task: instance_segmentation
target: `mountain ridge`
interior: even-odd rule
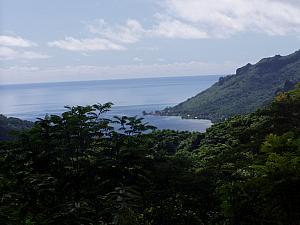
[[[209,88],[173,107],[169,107],[157,113],[160,115],[172,115],[181,116],[184,118],[192,118],[209,119],[215,122],[221,121],[232,116],[239,114],[243,114],[253,112],[259,108],[267,105],[278,92],[287,91],[293,89],[295,84],[300,81],[300,50],[286,56],[276,55],[273,57],[263,58],[255,64],[251,64],[249,63],[244,66],[237,69],[235,74],[219,78],[219,81],[214,84]]]

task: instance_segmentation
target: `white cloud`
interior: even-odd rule
[[[129,19],[126,21],[125,25],[110,25],[102,19],[101,19],[89,25],[88,26],[88,30],[92,33],[99,35],[103,38],[122,43],[128,43],[126,44],[135,43],[139,41],[141,37],[145,32],[144,28],[142,26],[137,20]]]
[[[35,52],[29,51],[18,51],[14,49],[6,47],[1,47],[0,45],[0,59],[3,60],[24,60],[41,59],[45,59],[50,57],[50,56],[43,54]]]
[[[139,57],[135,57],[134,56],[133,61],[138,62],[143,62],[143,59]]]
[[[78,39],[71,37],[67,37],[63,40],[59,40],[47,43],[51,47],[56,47],[67,50],[72,51],[79,51],[84,52],[91,51],[95,51],[116,50],[125,50],[126,48],[109,40],[100,38],[94,38]]]
[[[124,25],[111,25],[106,22],[102,19],[100,19],[93,23],[88,25],[88,30],[92,33],[96,34],[103,38],[120,43],[129,44],[138,42],[142,38],[152,37],[169,38],[195,39],[202,38],[207,38],[207,33],[194,26],[172,18],[164,15],[156,14],[155,17],[155,23],[149,28],[144,28],[138,20],[128,19]]]
[[[27,40],[24,39],[18,36],[11,36],[1,35],[0,38],[0,45],[3,46],[20,47],[30,47],[37,46],[37,44],[31,41]]]
[[[211,37],[227,37],[236,33],[246,31],[263,32],[272,35],[286,35],[293,32],[300,32],[300,2],[281,1],[271,0],[213,0],[209,1],[203,0],[166,0],[164,5],[166,10],[165,14],[172,17],[188,22],[201,29],[206,31]]]
[[[194,26],[187,24],[175,19],[171,19],[167,18],[168,19],[162,19],[157,26],[154,27],[150,32],[152,35],[167,38],[171,38],[190,39],[199,39],[206,38],[208,37],[207,33]]]
[[[41,59],[45,59],[51,57],[47,55],[33,51],[28,51],[20,50],[20,48],[26,48],[35,47],[38,45],[37,44],[31,41],[25,39],[19,36],[13,36],[1,35],[0,38],[0,59],[3,60],[26,60]]]

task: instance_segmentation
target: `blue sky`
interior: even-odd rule
[[[272,56],[276,54],[286,55],[299,49],[300,39],[300,1],[296,0],[156,0],[55,0],[48,1],[34,0],[0,0],[0,61],[0,83],[17,83],[50,82],[79,80],[117,79],[144,77],[233,74],[236,68],[249,62],[254,63],[264,57]]]

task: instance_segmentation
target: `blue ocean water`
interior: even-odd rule
[[[83,81],[52,83],[24,84],[4,85],[0,85],[0,93],[1,97],[0,104],[0,113],[5,115],[34,121],[38,117],[43,117],[46,113],[51,114],[58,114],[64,111],[64,105],[84,105],[98,103],[113,102],[114,106],[108,114],[110,116],[114,115],[141,116],[143,110],[148,112],[162,109],[168,106],[173,106],[181,102],[207,88],[217,81],[220,76],[214,76],[173,77],[130,79],[114,80]],[[149,115],[144,117],[146,121],[160,129],[188,130],[193,131],[204,131],[207,127],[211,126],[211,122],[207,120],[188,120],[177,117],[162,117]]]

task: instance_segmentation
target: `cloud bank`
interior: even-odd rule
[[[91,51],[95,51],[114,50],[125,50],[125,47],[124,47],[120,45],[116,44],[109,40],[100,38],[84,39],[78,39],[71,37],[67,37],[63,40],[59,40],[47,43],[51,47],[56,47],[67,50],[72,51],[84,51],[82,52]]]
[[[161,63],[153,64],[120,65],[112,66],[105,66],[83,65],[59,67],[40,68],[36,67],[21,67],[17,66],[0,69],[0,74],[2,74],[1,83],[13,83],[44,82],[56,81],[57,82],[63,81],[94,80],[119,79],[152,77],[171,76],[183,76],[206,75],[222,74],[226,73],[231,74],[237,68],[245,63],[228,62],[220,63],[215,63],[196,61],[189,61],[187,62]]]
[[[13,36],[1,35],[0,38],[0,46],[6,46],[17,47],[21,47],[25,48],[30,47],[37,46],[37,44],[33,42],[22,38],[23,37],[17,36]]]
[[[0,46],[0,60],[24,60],[41,59],[45,59],[51,57],[47,55],[35,52],[29,51],[19,51],[11,48],[5,47]]]
[[[124,45],[134,44],[145,38],[187,39],[228,38],[240,33],[251,32],[262,33],[273,36],[284,36],[293,33],[300,34],[300,1],[285,0],[287,1],[271,0],[213,0],[209,1],[205,0],[166,0],[159,2],[160,10],[153,16],[151,24],[146,27],[139,21],[134,19],[129,19],[122,24],[109,24],[103,19],[96,20],[87,25],[87,29],[92,34],[97,36],[93,39],[77,39],[72,37],[68,37],[63,40],[54,41],[49,43],[49,46],[62,48],[62,49],[74,51],[92,51],[115,50],[123,50],[127,48]]]
[[[242,32],[248,31],[265,33],[269,35],[286,35],[295,32],[300,32],[300,1],[261,0],[213,0],[209,1],[203,0],[166,0],[164,4],[165,12],[169,16],[178,18],[189,23],[193,24],[200,29],[206,31],[210,37],[221,38],[227,37]]]
[[[38,46],[37,44],[29,40],[27,40],[19,36],[13,36],[1,35],[0,38],[0,60],[26,60],[41,59],[45,59],[50,57],[50,56],[36,52],[32,51],[28,51],[20,50],[20,48],[29,48]]]

